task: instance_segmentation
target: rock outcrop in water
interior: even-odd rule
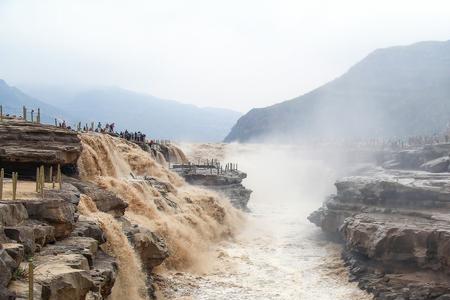
[[[348,177],[336,182],[337,194],[330,196],[321,208],[310,215],[309,220],[319,226],[331,237],[341,240],[345,245],[343,256],[349,267],[352,280],[359,280],[359,286],[374,294],[375,299],[391,300],[410,299],[450,299],[450,173],[441,174],[412,170],[388,170],[379,168],[363,176]],[[394,154],[394,159],[384,164],[390,166],[423,169],[432,165],[444,163],[439,157],[447,156],[450,145],[433,145],[421,149],[405,151]],[[442,167],[431,169],[435,172],[447,169]]]
[[[227,197],[235,207],[244,210],[248,210],[247,205],[252,191],[244,187],[241,181],[246,178],[247,174],[238,170],[232,170],[222,171],[214,166],[202,165],[196,165],[188,164],[186,165],[174,165],[172,169],[174,171],[184,178],[188,183],[206,188],[220,193]]]

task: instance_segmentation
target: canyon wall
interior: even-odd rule
[[[16,200],[11,200],[10,179],[5,180],[5,191],[0,205],[0,299],[24,299],[28,297],[28,271],[29,260],[34,266],[34,299],[150,299],[155,297],[154,275],[163,277],[165,272],[191,271],[200,272],[208,268],[207,261],[214,258],[210,250],[218,242],[233,236],[244,222],[243,214],[231,206],[230,202],[214,192],[191,186],[166,167],[169,162],[185,162],[184,154],[178,147],[166,145],[164,149],[142,149],[139,145],[106,134],[90,133],[75,134],[66,129],[23,122],[10,121],[0,124],[0,132],[12,133],[19,132],[26,139],[18,140],[15,134],[3,134],[0,166],[17,167],[11,153],[16,153],[11,147],[19,146],[23,154],[20,166],[26,173],[19,172],[18,193]],[[55,163],[72,166],[71,170],[63,168],[63,183],[60,189],[47,181],[43,194],[36,194],[31,176],[35,174],[37,165],[44,165],[46,170]]]
[[[343,242],[345,246],[343,256],[349,268],[352,280],[358,281],[360,287],[372,293],[376,299],[440,299],[450,299],[450,217],[450,177],[447,158],[450,150],[450,144],[442,144],[391,153],[383,164],[385,168],[377,167],[366,171],[363,175],[346,177],[336,182],[337,193],[329,197],[321,208],[310,215],[309,220],[322,228],[329,237]]]

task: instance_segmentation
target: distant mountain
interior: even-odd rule
[[[34,108],[35,112],[36,117],[38,107],[41,111],[41,122],[45,123],[54,124],[54,118],[70,120],[70,115],[62,110],[32,97],[26,94],[17,88],[8,85],[4,80],[0,79],[0,104],[3,108],[3,114],[7,114],[11,115],[22,116],[23,112],[22,108],[24,104],[28,111],[28,118],[30,113]]]
[[[253,109],[239,119],[224,141],[259,141],[268,140],[299,141],[306,138],[389,137],[425,134],[432,134],[444,130],[450,120],[450,41],[444,42],[423,42],[407,46],[401,46],[376,50],[340,77],[300,97],[265,108]]]
[[[196,106],[158,98],[150,95],[138,93],[123,89],[115,88],[94,88],[83,91],[68,91],[63,89],[41,88],[26,88],[29,92],[43,100],[56,106],[57,105],[83,122],[101,122],[102,124],[114,122],[119,130],[144,131],[149,137],[188,141],[221,141],[242,114],[231,110],[215,108],[200,108]]]

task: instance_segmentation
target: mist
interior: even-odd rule
[[[301,95],[342,74],[353,64],[375,49],[425,40],[447,40],[450,24],[448,16],[449,4],[445,0],[424,1],[378,1],[374,2],[350,0],[342,1],[282,1],[229,1],[225,2],[198,0],[186,2],[178,0],[169,2],[153,1],[57,1],[53,0],[33,1],[17,1],[7,0],[0,3],[0,52],[1,78],[18,87],[36,87],[55,86],[67,89],[98,86],[116,86],[166,99],[172,99],[200,106],[223,107],[245,112],[254,107],[262,107]]]
[[[345,299],[371,299],[366,293],[358,290],[355,284],[348,283],[337,246],[325,240],[319,229],[307,220],[308,215],[322,205],[323,200],[329,195],[335,192],[334,182],[342,172],[340,166],[346,165],[346,159],[341,159],[337,156],[327,156],[325,150],[318,154],[317,149],[278,144],[219,144],[183,146],[188,156],[208,154],[219,158],[223,161],[237,163],[239,168],[249,176],[242,183],[253,191],[248,207],[250,211],[245,225],[234,241],[219,245],[220,258],[216,272],[198,278],[199,289],[193,294],[193,299],[227,299],[232,298],[248,300],[260,297],[267,299],[322,299],[326,300]]]

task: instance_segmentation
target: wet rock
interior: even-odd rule
[[[427,162],[421,165],[420,168],[426,171],[436,173],[447,172],[450,164],[450,157],[448,156],[444,156]]]
[[[19,280],[12,280],[8,286],[8,291],[16,297],[12,299],[23,300],[28,300],[29,292],[29,286],[28,282],[25,277],[25,279]],[[34,281],[33,292],[33,300],[42,300],[41,295],[42,291],[42,287],[39,283],[35,282]],[[22,266],[26,267],[25,265]]]
[[[98,186],[92,183],[85,182],[72,178],[66,180],[77,188],[79,192],[88,196],[94,201],[98,209],[103,212],[109,213],[117,217],[123,216],[128,205],[125,201],[120,198],[114,193]]]
[[[5,227],[4,230],[5,234],[9,239],[19,243],[23,245],[26,253],[29,255],[34,253],[36,249],[33,228],[25,226],[17,226],[15,227]]]
[[[103,298],[107,298],[111,293],[117,277],[118,266],[114,258],[106,254],[102,251],[98,251],[94,264],[90,273],[94,282],[95,287],[93,292],[100,292]]]
[[[131,244],[139,256],[143,264],[151,270],[152,268],[161,264],[165,258],[169,257],[169,252],[164,240],[156,234],[145,228],[137,224],[133,224],[128,220],[124,218],[120,219],[123,230]]]
[[[11,258],[7,251],[1,247],[0,248],[0,287],[6,287],[11,279],[14,271],[18,266],[16,262],[13,258]]]
[[[309,220],[319,226],[326,232],[342,241],[345,246],[344,258],[350,271],[352,280],[357,280],[360,287],[374,294],[374,299],[434,299],[450,293],[450,219],[450,175],[411,171],[389,171],[379,170],[367,176],[356,176],[344,178],[336,183],[337,193],[326,200],[322,208],[310,215]]]
[[[17,299],[16,294],[5,288],[0,286],[0,299],[5,300],[13,300]],[[38,300],[37,298],[36,300]]]
[[[248,210],[247,206],[252,190],[245,188],[242,184],[242,180],[247,177],[246,173],[236,170],[228,171],[221,173],[217,169],[210,166],[180,165],[174,165],[172,171],[174,171],[184,178],[188,183],[200,186],[215,191],[229,199],[232,204],[237,208],[245,210]]]
[[[167,247],[163,239],[151,231],[141,227],[135,227],[135,229],[138,228],[138,230],[134,230],[130,232],[129,238],[132,245],[135,250],[138,254],[143,264],[147,267],[151,269],[159,265],[169,256],[169,252]]]
[[[41,257],[35,262],[36,268],[40,270],[35,274],[35,280],[42,286],[41,297],[43,299],[55,300],[59,299],[78,300],[85,299],[86,294],[95,286],[90,275],[88,262],[84,256],[75,254],[66,254],[62,255]]]
[[[19,226],[10,226],[4,227],[4,232],[8,239],[19,243],[23,245],[26,253],[30,255],[37,251],[41,248],[48,243],[51,243],[55,241],[54,227],[53,227],[41,222],[33,220],[27,220]]]
[[[11,258],[15,261],[17,267],[21,264],[24,259],[25,255],[25,250],[23,245],[22,244],[14,243],[3,243],[2,245],[4,249]]]
[[[106,238],[102,230],[99,226],[96,221],[85,216],[80,216],[71,235],[73,236],[84,237],[89,237],[94,239],[98,241],[99,244],[102,244],[106,242]]]
[[[55,237],[58,239],[69,236],[73,228],[77,218],[75,205],[62,199],[55,198],[57,199],[45,198],[47,199],[31,200],[25,200],[21,202],[27,210],[29,218],[42,221],[47,223],[55,228]]]
[[[4,233],[4,228],[1,224],[0,227],[0,244],[3,243],[9,242],[8,241],[8,239]]]
[[[14,226],[18,225],[28,218],[27,210],[25,208],[22,204],[18,203],[11,203],[3,202],[5,203],[0,203],[0,225],[7,226]]]
[[[87,259],[89,267],[93,265],[93,261],[97,251],[98,251],[98,243],[95,239],[87,237],[70,237],[63,240],[59,241],[53,245],[50,245],[44,248],[41,252],[41,256],[49,255],[47,256],[67,253],[78,254],[83,255]]]

